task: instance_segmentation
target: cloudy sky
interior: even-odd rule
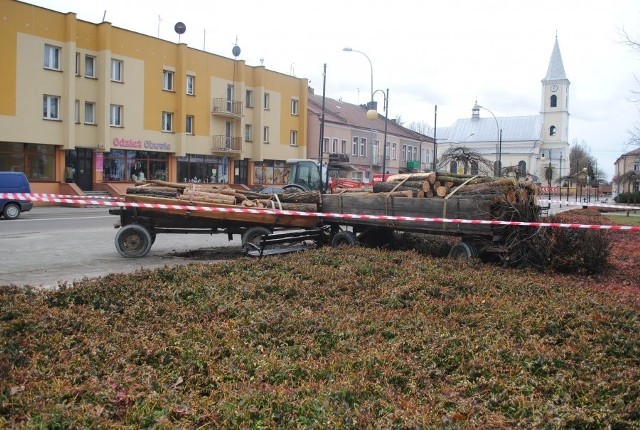
[[[628,133],[640,119],[639,107],[630,102],[632,90],[640,90],[640,54],[621,44],[620,30],[626,30],[635,40],[640,40],[640,3],[635,0],[527,0],[385,0],[326,0],[319,2],[292,0],[239,0],[224,2],[205,0],[30,0],[26,2],[62,12],[75,12],[80,19],[96,23],[105,19],[115,26],[175,42],[179,40],[173,28],[178,21],[185,23],[187,30],[179,39],[192,47],[232,58],[232,49],[236,41],[241,50],[239,58],[254,66],[263,64],[269,69],[307,79],[318,95],[323,91],[323,68],[326,63],[326,96],[352,103],[365,103],[370,97],[371,68],[365,56],[356,52],[344,52],[343,48],[350,47],[366,54],[372,65],[374,90],[389,88],[389,117],[400,117],[406,126],[413,122],[434,126],[434,105],[438,106],[437,127],[443,127],[470,115],[475,100],[499,117],[538,114],[541,108],[541,80],[545,76],[556,34],[558,38],[567,78],[571,81],[569,142],[586,143],[598,161],[598,167],[609,179],[613,174],[613,163],[618,156],[632,149],[627,145]],[[382,108],[382,95],[375,96]]]

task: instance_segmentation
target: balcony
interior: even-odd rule
[[[242,141],[241,137],[230,137],[223,135],[216,135],[212,136],[212,140],[213,138],[212,153],[215,154],[224,154],[229,155],[230,153],[237,154],[241,153],[242,149]]]
[[[224,98],[217,98],[212,100],[212,115],[216,116],[220,116],[230,118],[238,118],[243,116],[243,101],[231,101]]]
[[[411,171],[419,171],[421,167],[421,164],[419,160],[410,160],[412,161],[407,161],[406,166],[407,169]]]

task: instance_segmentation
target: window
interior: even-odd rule
[[[401,161],[406,162],[407,160],[407,146],[402,144]]]
[[[322,147],[322,153],[327,153],[328,151],[329,142],[329,138],[323,138]]]
[[[457,163],[456,161],[452,161],[450,164],[450,173],[457,173]]]
[[[347,141],[345,140],[341,140],[341,152],[342,154],[346,154],[347,153],[347,149],[346,144],[347,146]]]
[[[58,96],[44,95],[43,100],[43,119],[60,119],[59,112],[59,107],[60,99]]]
[[[291,102],[291,114],[294,115],[298,115],[298,108],[299,100],[295,99],[292,99]]]
[[[49,45],[45,45],[44,56],[44,67],[48,69],[55,70],[60,70],[60,64],[61,48],[55,46]]]
[[[550,136],[554,136],[556,133],[556,128],[553,124],[551,127],[550,125],[549,134]]]
[[[332,153],[335,154],[338,152],[338,139],[335,139],[335,137],[332,141]]]
[[[187,75],[186,80],[186,94],[189,95],[195,95],[195,76],[191,75]]]
[[[264,126],[263,129],[263,143],[269,143],[269,128],[268,126]]]
[[[367,153],[366,149],[367,143],[367,139],[365,138],[360,138],[360,156],[362,157],[366,157]]]
[[[245,124],[245,130],[244,135],[246,143],[247,142],[252,142],[252,125],[250,124]]]
[[[9,170],[23,171],[30,181],[34,182],[41,181],[55,181],[57,172],[61,162],[57,161],[56,152],[57,148],[52,145],[48,145],[0,142],[0,171],[11,171]]]
[[[246,90],[245,97],[245,103],[246,107],[253,107],[253,91],[251,90]]]
[[[79,107],[80,103],[79,100],[76,99],[74,105],[74,119],[76,124],[78,124],[80,123],[79,112]]]
[[[165,132],[172,132],[173,130],[173,113],[167,112],[162,112],[162,131]]]
[[[552,95],[550,98],[550,107],[557,107],[557,97],[556,95]]]
[[[85,106],[84,119],[85,124],[95,124],[95,103],[91,102],[85,102]]]
[[[122,127],[123,121],[123,106],[119,105],[112,105],[114,104],[110,105],[110,126],[118,127]]]
[[[80,76],[81,53],[76,53],[75,56],[75,74],[76,76]]]
[[[418,149],[415,145],[413,148],[413,153],[412,160],[417,161],[418,159]]]
[[[397,143],[392,143],[391,152],[391,159],[393,160],[397,160]]]
[[[390,143],[388,142],[387,141],[385,145],[386,147],[386,160],[388,160],[391,158],[390,147],[389,149]]]
[[[352,144],[352,156],[357,156],[358,154],[358,141],[359,141],[358,137],[353,137]]]
[[[291,130],[290,133],[290,146],[297,146],[297,140],[298,132],[294,130]]]
[[[115,59],[111,59],[111,80],[117,82],[122,82],[123,80],[123,61]]]
[[[264,110],[269,110],[270,106],[270,95],[269,93],[265,93],[264,96]]]
[[[194,133],[194,116],[192,115],[186,115],[185,128],[185,133],[189,135],[193,135]]]
[[[163,90],[169,91],[173,91],[174,89],[174,72],[172,71],[167,70],[163,70]]]
[[[85,55],[85,77],[94,78],[96,77],[96,72],[95,68],[96,64],[96,58],[93,56]]]

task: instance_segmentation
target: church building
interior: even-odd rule
[[[560,178],[567,176],[570,172],[569,159],[569,138],[568,134],[569,118],[569,90],[570,82],[566,77],[557,37],[556,38],[546,75],[542,80],[541,97],[541,110],[539,114],[527,116],[497,117],[489,110],[476,102],[473,107],[471,117],[457,120],[452,126],[445,128],[438,128],[436,138],[438,159],[449,148],[463,146],[483,156],[493,167],[493,171],[487,171],[481,166],[465,166],[459,166],[454,162],[438,167],[451,172],[507,176],[528,177],[545,185],[550,182],[552,186],[557,186]]]

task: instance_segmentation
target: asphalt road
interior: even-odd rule
[[[117,216],[110,215],[107,208],[35,207],[31,212],[22,213],[17,220],[0,219],[0,287],[10,285],[55,286],[61,283],[101,276],[111,273],[126,273],[142,269],[155,268],[193,262],[193,256],[213,256],[215,260],[224,259],[226,250],[232,255],[238,256],[240,248],[240,238],[236,235],[231,243],[225,234],[210,235],[206,234],[159,234],[148,255],[142,258],[124,258],[116,251],[115,242]]]

